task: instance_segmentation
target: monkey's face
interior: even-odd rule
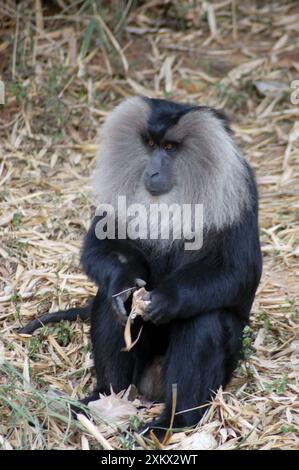
[[[221,115],[211,108],[174,103],[164,100],[135,97],[124,101],[109,114],[102,128],[94,183],[95,197],[98,204],[108,203],[117,209],[119,196],[125,196],[127,205],[142,204],[147,208],[154,204],[203,204],[204,222],[206,227],[221,227],[238,219],[243,209],[250,201],[250,197],[244,189],[247,176],[246,165],[235,146],[226,124]]]
[[[146,205],[159,202],[169,203],[177,201],[178,188],[176,184],[179,179],[176,175],[178,171],[176,167],[179,161],[181,146],[179,141],[172,135],[167,134],[178,120],[178,110],[181,106],[172,104],[171,109],[167,109],[164,101],[136,97],[125,101],[114,110],[108,117],[102,129],[101,136],[101,145],[98,157],[98,167],[95,180],[95,191],[99,201],[108,202],[120,196],[126,196],[128,204],[139,203]]]
[[[153,195],[160,195],[169,193],[178,181],[175,177],[176,167],[176,162],[180,157],[183,141],[186,136],[182,136],[180,141],[176,138],[176,134],[172,130],[179,122],[184,115],[195,109],[195,106],[176,104],[165,100],[144,98],[144,101],[149,109],[146,125],[146,130],[142,136],[144,147],[148,157],[148,161],[143,175],[143,179],[146,190]]]
[[[179,143],[177,142],[172,142],[161,139],[154,140],[149,134],[143,137],[145,149],[148,155],[148,162],[144,171],[143,180],[145,187],[152,195],[157,196],[170,192],[174,185],[173,172],[173,161],[178,151]]]

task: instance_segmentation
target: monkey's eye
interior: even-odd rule
[[[156,145],[153,139],[148,139],[148,142],[147,142],[150,147],[154,148]]]
[[[173,143],[169,142],[167,142],[163,144],[163,146],[164,150],[168,151],[172,151],[176,149],[176,147]]]

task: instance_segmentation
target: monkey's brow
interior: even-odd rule
[[[146,141],[152,140],[156,143],[160,142],[154,137],[147,131],[145,131],[141,133],[141,137],[143,141],[148,142]]]
[[[147,130],[145,130],[140,133],[142,139],[147,140],[152,138]]]
[[[178,137],[176,131],[170,128],[167,131],[163,137],[163,142],[169,142],[179,144],[181,144],[187,136],[187,134],[183,136]]]

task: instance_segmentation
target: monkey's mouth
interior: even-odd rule
[[[166,194],[170,192],[173,186],[172,184],[166,185],[159,185],[149,184],[145,183],[145,187],[148,193],[153,196],[160,196]]]
[[[151,196],[160,196],[167,193],[168,192],[158,190],[148,189],[147,190]]]
[[[151,174],[146,171],[145,172],[143,178],[144,185],[146,189],[150,194],[154,196],[158,196],[169,193],[171,190],[173,186],[172,178],[168,177],[167,177],[160,172],[158,172]]]

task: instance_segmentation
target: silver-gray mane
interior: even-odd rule
[[[175,184],[170,192],[161,196],[153,196],[145,189],[142,176],[149,159],[140,135],[146,131],[151,110],[147,101],[140,97],[133,97],[126,100],[116,107],[107,118],[101,129],[94,182],[94,191],[96,204],[108,203],[117,208],[117,199],[119,195],[127,197],[127,204],[142,203],[148,207],[151,203],[182,204],[203,204],[205,229],[221,229],[239,220],[245,209],[251,206],[250,191],[248,181],[248,169],[243,158],[221,122],[209,108],[201,108],[183,115],[176,125],[169,129],[166,134],[165,139],[182,141],[181,149],[175,158],[174,165]]]

